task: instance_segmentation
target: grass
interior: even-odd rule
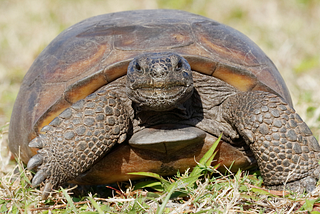
[[[116,1],[106,0],[75,0],[65,1],[61,0],[49,1],[33,0],[25,1],[11,0],[0,0],[0,146],[0,175],[1,179],[0,188],[0,212],[15,213],[29,213],[33,212],[56,213],[111,213],[115,212],[130,213],[154,213],[161,208],[164,213],[283,213],[316,213],[320,206],[318,201],[319,191],[312,196],[290,194],[283,196],[281,192],[274,191],[270,193],[262,189],[261,182],[258,175],[243,172],[215,177],[210,176],[211,172],[206,169],[201,171],[204,175],[192,186],[174,186],[170,189],[173,193],[181,191],[185,194],[165,200],[170,191],[163,189],[165,181],[157,181],[147,184],[153,186],[145,189],[136,189],[129,183],[119,184],[120,188],[114,186],[105,188],[110,194],[106,196],[91,190],[67,189],[61,190],[53,197],[46,201],[41,201],[39,190],[30,188],[29,181],[31,174],[23,169],[22,164],[18,165],[19,173],[13,173],[16,165],[11,162],[7,147],[7,125],[9,121],[13,104],[23,77],[26,72],[36,57],[48,43],[64,29],[88,17],[104,13],[126,10],[157,8],[168,8],[185,10],[206,16],[236,28],[248,36],[260,46],[276,65],[284,78],[293,98],[295,109],[311,128],[315,136],[319,139],[320,131],[320,98],[317,93],[320,89],[320,55],[319,51],[320,43],[319,37],[320,31],[320,9],[318,0],[273,0],[265,1],[243,0],[226,1],[210,0],[127,0]],[[177,176],[168,178],[169,186],[174,183],[179,183],[180,179],[190,178],[190,174],[177,174]]]
[[[195,168],[190,173],[188,171],[182,174],[178,172],[176,176],[165,178],[153,173],[134,173],[140,175],[144,175],[157,179],[155,180],[148,180],[137,183],[133,186],[122,188],[118,186],[118,188],[108,187],[114,190],[112,197],[102,197],[97,194],[93,195],[89,192],[80,195],[76,193],[76,187],[58,190],[46,200],[41,200],[41,194],[39,190],[30,187],[30,179],[32,176],[30,172],[25,170],[22,163],[19,163],[14,171],[2,177],[0,184],[0,213],[88,213],[154,213],[158,214],[165,213],[276,213],[291,213],[289,212],[302,213],[308,212],[315,213],[319,213],[320,209],[320,204],[319,191],[314,193],[317,197],[304,194],[300,195],[283,191],[273,191],[267,190],[261,187],[262,179],[254,173],[250,175],[239,170],[236,174],[229,173],[228,175],[224,175],[217,171],[218,165],[213,167],[210,165],[215,154],[213,154],[219,140],[217,141],[207,153],[206,153]]]

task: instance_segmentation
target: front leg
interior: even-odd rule
[[[315,188],[316,182],[319,178],[320,168],[318,161],[320,158],[320,146],[307,125],[302,120],[298,114],[279,96],[266,92],[257,91],[255,92],[243,92],[229,97],[222,106],[224,110],[223,116],[228,122],[234,126],[254,153],[265,184],[267,186],[274,189],[281,189],[285,183],[287,188],[296,191],[301,191],[305,190],[309,192]]]
[[[117,143],[122,143],[126,138],[129,127],[129,118],[126,111],[116,94],[103,88],[102,88],[84,99],[77,102],[63,112],[57,117],[47,126],[43,127],[40,135],[29,143],[29,146],[39,148],[38,153],[29,160],[27,169],[39,168],[32,181],[32,186],[37,186],[45,180],[45,186],[42,197],[46,198],[51,189],[56,188],[57,186],[73,179],[90,168],[95,162],[107,152]]]

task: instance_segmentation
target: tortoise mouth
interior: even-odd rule
[[[136,89],[137,95],[145,98],[146,99],[173,99],[181,96],[186,92],[187,88],[186,86],[172,86],[170,87],[143,87]]]
[[[166,111],[171,110],[175,108],[179,105],[184,102],[191,97],[193,90],[193,84],[188,86],[182,85],[177,86],[155,87],[142,87],[131,90],[130,98],[141,107],[146,110],[159,111]]]

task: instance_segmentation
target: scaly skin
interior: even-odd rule
[[[320,168],[318,161],[320,158],[320,146],[310,130],[297,113],[281,98],[274,94],[258,91],[260,92],[249,92],[239,93],[233,96],[230,96],[222,106],[224,118],[232,124],[250,147],[256,157],[265,185],[275,189],[283,189],[283,184],[288,183],[287,188],[296,191],[311,191],[315,188],[316,180],[318,180]]]
[[[32,181],[32,185],[36,186],[45,180],[45,189],[42,198],[46,198],[51,189],[76,177],[81,173],[89,169],[93,164],[116,144],[124,141],[128,132],[129,120],[126,112],[116,94],[102,88],[84,99],[77,102],[63,112],[48,125],[44,127],[41,131],[46,133],[40,135],[30,142],[29,146],[40,148],[37,155],[31,158],[28,164],[29,170],[38,166],[38,171]]]

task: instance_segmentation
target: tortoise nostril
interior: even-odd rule
[[[140,65],[138,64],[140,63],[136,63],[135,65],[135,69],[140,73],[142,72],[142,69]]]
[[[175,67],[175,71],[181,71],[182,67],[182,60],[180,59],[177,64],[176,69]]]

